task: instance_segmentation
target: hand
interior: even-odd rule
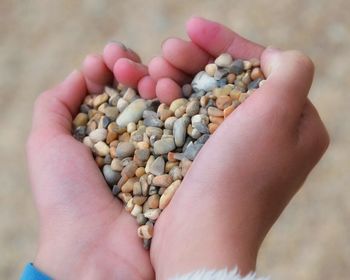
[[[40,236],[38,252],[33,264],[48,274],[58,279],[154,279],[154,272],[150,262],[149,253],[143,247],[136,233],[137,227],[133,217],[123,209],[122,203],[113,196],[95,162],[89,149],[71,136],[71,126],[72,118],[77,112],[87,92],[97,93],[113,80],[113,75],[108,66],[114,65],[119,58],[127,58],[139,63],[139,59],[136,54],[119,44],[111,43],[106,46],[103,56],[95,55],[89,55],[84,61],[82,72],[76,71],[71,74],[60,84],[54,88],[43,93],[37,100],[35,105],[32,130],[27,143],[28,163],[34,196],[39,215],[40,225]]]
[[[266,234],[289,201],[301,186],[308,174],[327,148],[329,141],[329,136],[316,110],[307,97],[312,82],[314,69],[313,64],[309,58],[299,52],[265,48],[244,39],[222,25],[199,18],[192,18],[187,25],[187,33],[192,41],[188,42],[174,38],[167,40],[162,47],[163,55],[150,62],[149,71],[156,82],[156,93],[160,99],[170,102],[178,96],[181,84],[187,81],[188,77],[202,69],[209,61],[225,51],[235,57],[248,59],[256,57],[261,59],[262,68],[267,78],[266,82],[225,120],[208,141],[195,160],[173,199],[157,221],[151,249],[151,259],[158,279],[167,279],[172,276],[203,268],[228,268],[237,265],[242,274],[254,270],[259,247]],[[159,85],[169,84],[168,91],[157,92]],[[168,70],[158,71],[158,64],[167,65]]]

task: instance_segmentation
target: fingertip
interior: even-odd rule
[[[143,79],[142,77],[138,83],[138,90],[141,97],[145,99],[152,99],[156,98],[156,82],[149,76],[144,76]]]
[[[123,58],[127,58],[132,60],[136,62],[140,62],[140,58],[139,57],[134,51],[129,48],[126,47],[123,43],[116,41],[111,41],[104,47],[103,54],[103,58],[105,63],[110,70],[113,71],[114,66],[118,59]]]
[[[158,81],[156,87],[156,94],[160,102],[164,103],[169,104],[174,100],[182,97],[182,92],[181,88],[177,83],[172,80],[168,78],[163,78]]]
[[[123,84],[136,88],[141,78],[148,74],[148,72],[147,67],[139,63],[137,63],[129,59],[125,58],[120,58],[115,64],[113,70],[114,75],[117,80]]]

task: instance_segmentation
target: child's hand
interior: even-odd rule
[[[269,48],[265,49],[244,39],[221,25],[194,17],[187,25],[188,32],[192,42],[185,42],[178,39],[170,39],[163,44],[163,58],[156,58],[175,67],[167,75],[177,81],[174,77],[180,73],[194,73],[201,69],[209,60],[223,52],[228,52],[234,57],[247,58],[260,57],[263,71],[267,77],[266,82],[228,117],[208,141],[195,160],[173,199],[157,221],[151,249],[151,259],[158,279],[166,279],[171,276],[203,268],[223,268],[238,265],[239,269],[244,273],[254,270],[258,249],[267,232],[304,181],[309,172],[318,161],[326,149],[329,142],[328,134],[316,110],[307,97],[312,82],[314,69],[313,64],[305,55],[295,51],[284,52]],[[171,101],[177,94],[176,90],[170,94],[165,90],[160,98]],[[180,87],[173,81],[166,77],[157,83],[172,83],[175,89]],[[150,62],[150,73],[157,71]]]
[[[28,163],[34,196],[40,219],[40,238],[38,251],[34,263],[39,268],[56,279],[154,279],[154,274],[149,257],[149,253],[145,250],[136,234],[137,226],[132,216],[124,210],[121,202],[114,198],[94,160],[90,150],[83,144],[74,139],[71,134],[72,117],[76,114],[87,92],[100,92],[104,86],[112,81],[113,75],[106,66],[111,65],[120,58],[128,58],[138,61],[138,57],[133,53],[124,49],[119,44],[107,44],[103,57],[96,55],[90,55],[85,59],[82,71],[84,75],[76,70],[66,80],[54,88],[43,93],[36,101],[33,120],[33,126],[27,145]],[[135,75],[141,74],[136,71]]]

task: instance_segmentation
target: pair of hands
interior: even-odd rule
[[[81,71],[75,71],[56,87],[41,94],[35,104],[32,130],[27,143],[28,161],[32,187],[40,221],[40,237],[38,250],[34,264],[46,273],[58,279],[162,279],[202,268],[220,268],[238,266],[242,274],[254,270],[259,247],[269,229],[327,148],[329,137],[315,109],[307,97],[313,79],[313,64],[307,57],[297,51],[284,51],[260,46],[246,40],[220,24],[199,18],[191,18],[187,24],[187,32],[190,38],[189,42],[174,38],[166,40],[162,46],[162,55],[153,59],[147,67],[141,64],[137,54],[118,43],[109,43],[105,48],[102,55],[88,55],[84,62]],[[194,162],[169,206],[165,209],[155,225],[155,232],[150,252],[145,251],[137,237],[135,220],[123,209],[122,203],[113,197],[88,148],[71,136],[71,122],[87,92],[98,93],[115,79],[127,85],[137,88],[143,98],[157,98],[168,103],[181,95],[181,84],[190,81],[190,76],[200,71],[211,59],[224,52],[229,52],[233,57],[246,58],[259,57],[267,79],[263,86],[232,113],[208,141]]]

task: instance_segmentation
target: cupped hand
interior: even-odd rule
[[[312,82],[314,69],[313,64],[309,58],[297,51],[282,51],[271,48],[266,49],[243,38],[224,26],[201,18],[192,18],[187,25],[187,33],[192,41],[188,42],[176,38],[168,39],[162,46],[163,56],[154,59],[149,65],[150,76],[157,82],[156,91],[159,98],[169,102],[178,96],[182,85],[190,76],[199,71],[211,60],[223,52],[229,53],[235,58],[260,58],[262,68],[267,78],[263,86],[257,90],[224,121],[211,137],[199,153],[171,202],[157,221],[151,249],[151,259],[158,279],[167,279],[172,276],[204,268],[229,268],[237,265],[242,274],[254,270],[259,247],[266,234],[289,201],[301,186],[306,177],[325,151],[329,142],[328,134],[316,110],[307,97]],[[168,84],[173,91],[163,91],[157,92],[158,88]],[[159,72],[157,68],[159,64],[167,65],[168,71]]]
[[[40,227],[40,237],[38,250],[34,263],[38,268],[56,279],[154,279],[154,272],[150,262],[149,253],[143,247],[137,235],[137,225],[131,215],[124,210],[121,202],[114,198],[93,158],[90,150],[83,144],[74,139],[71,134],[72,117],[76,114],[87,92],[96,93],[101,92],[106,84],[111,84],[114,77],[112,72],[108,67],[121,58],[130,59],[138,63],[139,59],[137,55],[119,44],[111,43],[106,46],[103,56],[97,55],[89,55],[85,60],[81,71],[74,71],[62,83],[40,95],[36,102],[34,112],[32,130],[27,143],[28,164],[33,192],[39,215]]]

